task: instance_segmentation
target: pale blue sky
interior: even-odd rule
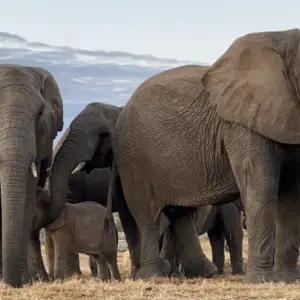
[[[20,35],[31,41],[37,41],[60,46],[66,45],[76,47],[97,50],[121,50],[141,54],[151,54],[156,56],[192,60],[202,62],[211,63],[219,57],[236,37],[253,31],[280,30],[296,28],[300,25],[300,1],[296,0],[253,0],[249,1],[235,0],[151,0],[57,0],[2,0],[1,4],[0,17],[0,30]]]

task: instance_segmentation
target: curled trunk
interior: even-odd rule
[[[82,146],[81,144],[84,143],[84,133],[76,131],[72,131],[61,146],[54,159],[53,166],[52,166],[50,182],[51,194],[51,203],[49,211],[48,220],[46,220],[50,223],[56,219],[60,214],[65,204],[67,196],[68,186],[68,179],[71,173],[78,164]]]

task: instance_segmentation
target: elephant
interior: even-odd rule
[[[299,271],[296,266],[299,253],[299,194],[300,131],[299,92],[300,32],[297,28],[288,30],[251,33],[237,38],[217,61],[208,66],[186,65],[161,72],[140,84],[120,113],[111,137],[113,153],[127,204],[141,234],[140,249],[140,267],[135,278],[148,279],[154,276],[164,276],[159,263],[158,216],[167,207],[177,207],[177,212],[170,220],[172,229],[179,244],[180,258],[186,274],[192,277],[199,276],[209,277],[215,274],[215,266],[202,254],[192,217],[196,208],[202,205],[224,204],[241,197],[247,218],[248,244],[248,265],[244,280],[251,283],[270,282],[294,282],[300,279]],[[189,251],[197,247],[198,251]]]
[[[217,266],[218,274],[224,274],[224,263],[225,259],[224,250],[224,243],[226,239],[228,245],[233,275],[244,275],[243,264],[243,232],[241,214],[243,208],[241,200],[239,200],[220,205],[216,205],[212,206],[208,205],[198,208],[195,214],[194,225],[198,236],[207,233],[212,249],[212,261]],[[172,268],[171,274],[180,275],[181,273],[179,269],[180,265],[180,259],[176,250],[176,243],[170,239],[170,237],[163,241],[167,244],[160,246],[161,250],[165,252],[164,256],[171,262]],[[170,234],[167,227],[164,233],[166,235]]]
[[[65,265],[67,260],[67,256],[69,252],[83,253],[91,255],[96,261],[98,265],[98,277],[102,280],[108,280],[112,276],[114,279],[121,280],[117,263],[118,235],[117,229],[115,225],[111,210],[111,205],[108,203],[107,209],[103,206],[93,201],[88,201],[80,203],[74,204],[66,202],[63,211],[59,217],[45,227],[46,234],[49,241],[47,251],[47,255],[49,270],[49,277],[63,281],[65,273]],[[40,188],[37,197],[37,206],[36,215],[38,220],[45,214],[47,214],[48,207],[50,203],[50,195],[48,191]],[[107,272],[107,265],[109,268],[109,272]]]
[[[111,166],[113,158],[111,144],[111,135],[114,130],[114,125],[123,107],[117,107],[109,104],[93,102],[87,105],[72,121],[69,127],[61,139],[58,143],[59,146],[54,151],[55,154],[49,178],[49,184],[51,191],[51,201],[53,209],[51,215],[55,212],[61,212],[68,196],[69,182],[69,178],[80,172],[90,173],[93,169],[100,168],[107,168]],[[134,276],[139,264],[138,256],[139,252],[139,235],[135,221],[131,215],[124,197],[122,188],[119,176],[116,176],[115,195],[117,202],[119,215],[129,249],[132,265],[132,274]],[[100,194],[98,199],[92,199],[103,205]],[[75,256],[71,255],[73,261]],[[112,201],[114,206],[116,201]],[[78,265],[78,255],[76,259]]]
[[[107,200],[108,188],[111,173],[112,173],[110,168],[97,168],[88,173],[82,170],[73,175],[69,176],[68,185],[69,190],[67,196],[67,203],[81,203],[87,201],[95,201],[106,207]],[[68,258],[68,265],[66,271],[66,276],[69,277],[75,274],[80,275],[81,273],[79,263],[79,255],[71,253]],[[116,185],[117,193],[112,194],[112,212],[119,212],[122,207],[123,197],[121,185]],[[169,223],[168,219],[163,214],[160,219],[160,236],[163,236],[164,229],[168,227]],[[92,274],[95,278],[97,275],[97,265],[90,255],[89,259],[89,263]],[[48,244],[46,241],[46,249]],[[97,195],[96,200],[94,195]]]
[[[35,242],[31,233],[32,223],[33,206],[35,199],[36,186],[44,186],[52,159],[53,141],[58,133],[63,129],[63,105],[59,87],[51,73],[44,68],[18,65],[14,64],[0,64],[0,88],[1,92],[0,111],[0,124],[2,140],[0,154],[2,164],[0,170],[1,192],[1,220],[2,230],[0,239],[2,243],[0,257],[2,257],[1,268],[4,283],[13,287],[21,287],[30,281],[28,266],[28,248],[35,249]]]

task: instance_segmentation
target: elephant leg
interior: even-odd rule
[[[137,270],[139,269],[140,261],[140,239],[138,230],[137,225],[128,208],[126,203],[124,203],[124,205],[119,211],[119,216],[124,232],[126,240],[128,247],[131,263],[131,269],[132,277],[134,280]]]
[[[275,246],[275,219],[280,173],[280,166],[278,154],[273,143],[258,134],[247,131],[247,133],[234,133],[239,138],[229,145],[226,145],[231,166],[237,181],[247,216],[248,234],[248,261],[246,279],[247,282],[258,283],[267,281],[276,281],[276,277],[273,271],[273,261]],[[245,150],[240,146],[245,145]],[[231,142],[235,138],[231,136]]]
[[[65,271],[65,277],[67,278],[71,277],[75,275],[81,275],[82,273],[80,269],[80,263],[79,254],[70,252],[67,257],[67,259]]]
[[[55,257],[54,250],[54,244],[52,239],[45,229],[45,248],[47,263],[48,267],[49,279],[52,280],[54,279],[54,255]]]
[[[299,270],[297,268],[297,263],[299,254],[300,222],[299,218],[300,210],[300,162],[292,161],[291,165],[286,169],[282,169],[281,178],[285,185],[284,190],[282,188],[282,184],[280,184],[280,192],[277,205],[276,222],[276,245],[274,259],[274,269],[278,277],[278,281],[293,282],[296,280],[300,280]],[[249,225],[248,214],[247,215],[247,225]]]
[[[109,273],[114,280],[116,280],[120,281],[121,279],[121,278],[118,267],[117,260],[117,256],[110,256],[112,257],[108,257],[106,261],[109,268]]]
[[[167,228],[164,233],[162,237],[160,239],[160,255],[162,259],[165,259],[170,262],[170,276],[179,277],[181,276],[179,268],[180,264],[180,259],[178,254],[176,240],[170,229],[171,228]]]
[[[97,255],[92,255],[94,261],[96,261],[97,265],[97,278],[101,280],[102,281],[106,281],[110,280],[110,272],[106,262],[103,258]]]
[[[64,280],[65,278],[65,271],[67,259],[69,253],[65,247],[63,245],[62,241],[56,238],[55,237],[54,248],[54,279],[57,280]]]
[[[211,277],[217,273],[217,268],[206,256],[203,251],[199,240],[198,235],[194,226],[194,216],[196,209],[194,208],[179,207],[173,212],[167,215],[171,222],[170,228],[175,237],[178,248],[180,258],[182,267],[184,271],[186,277],[194,277],[199,276],[207,278]]]
[[[214,264],[215,264],[218,270],[218,274],[224,274],[224,261],[225,263],[224,245],[225,239],[222,231],[220,227],[221,226],[216,226],[207,232],[209,238],[212,250],[212,260]]]
[[[39,230],[38,230],[31,232],[31,236],[29,248],[29,269],[31,277],[34,281],[48,281],[48,275],[45,269],[45,267],[43,261],[41,250],[41,246],[39,236]]]
[[[231,203],[223,206],[222,207],[219,212],[222,220],[222,224],[223,232],[225,236],[229,249],[231,263],[232,269],[232,275],[244,275],[243,264],[243,231],[241,221],[241,216],[240,211],[233,202]]]
[[[93,277],[97,277],[97,264],[95,260],[92,255],[89,255],[89,265],[91,272],[91,273]]]

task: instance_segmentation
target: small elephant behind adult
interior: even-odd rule
[[[111,277],[117,280],[121,279],[117,263],[118,233],[110,210],[95,202],[91,201],[75,204],[66,203],[60,216],[53,222],[45,227],[45,231],[47,244],[47,255],[50,279],[51,278],[64,280],[65,276],[65,269],[67,258],[69,253],[82,253],[93,256],[98,265],[98,277],[103,280],[107,280]],[[50,195],[46,190],[40,189],[36,199],[40,204],[37,208],[46,207],[50,201]],[[41,216],[46,209],[40,209]],[[110,273],[108,272],[107,265],[108,265]]]
[[[233,276],[234,275],[240,275],[244,274],[242,253],[243,247],[243,234],[241,214],[243,208],[241,200],[237,200],[226,204],[213,206],[207,205],[196,210],[194,224],[198,235],[208,234],[212,250],[212,260],[218,269],[218,274],[224,274],[224,266],[225,256],[224,252],[225,248],[225,240],[226,240],[229,250]],[[172,269],[171,273],[175,275],[180,275],[185,270],[180,269],[180,260],[177,248],[176,242],[172,236],[163,241],[167,244],[160,246],[162,247],[161,251],[166,251],[162,255],[167,257],[171,262]],[[165,234],[170,235],[171,233],[165,230]]]

